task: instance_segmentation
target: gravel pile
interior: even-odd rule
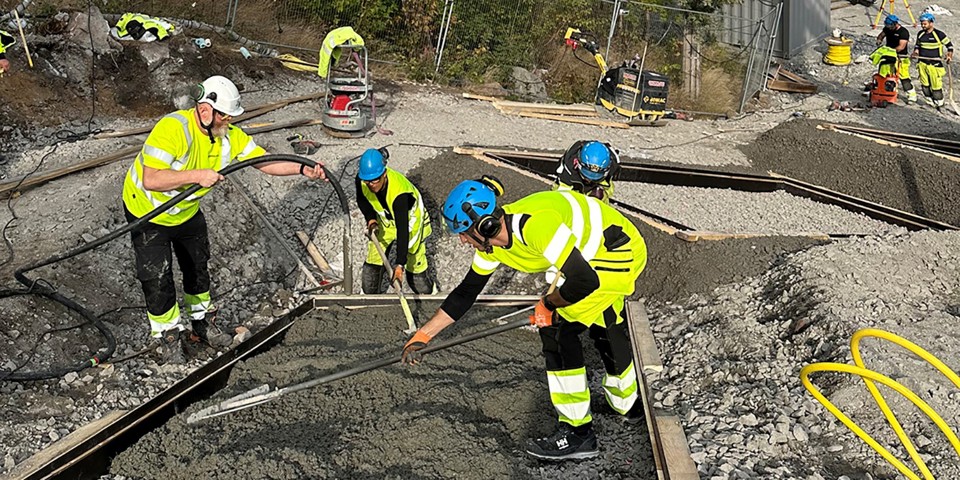
[[[616,199],[681,223],[696,230],[730,233],[753,233],[777,235],[792,235],[816,232],[830,234],[879,234],[905,230],[835,206],[821,203],[780,191],[765,193],[757,193],[715,188],[685,187],[642,183],[622,182],[617,184]]]
[[[844,474],[852,478],[896,478],[892,468],[813,399],[799,382],[800,368],[814,362],[852,363],[848,339],[860,328],[877,328],[896,333],[930,351],[956,371],[960,368],[960,335],[956,328],[957,285],[960,279],[960,233],[924,233],[841,241],[788,255],[765,273],[744,282],[721,287],[707,295],[697,295],[677,304],[650,305],[649,314],[665,365],[661,380],[654,383],[658,404],[680,414],[702,478],[837,478]],[[887,342],[867,340],[860,345],[867,366],[910,387],[953,427],[960,422],[960,391],[945,378],[901,348]],[[911,463],[859,378],[839,374],[819,375],[812,379],[835,404],[898,457]],[[960,460],[937,427],[899,395],[883,388],[887,400],[937,478],[960,478]]]

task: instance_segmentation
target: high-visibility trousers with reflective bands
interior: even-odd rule
[[[588,326],[582,323],[570,321],[561,316],[556,324],[539,329],[546,364],[547,376],[552,403],[558,413],[559,421],[576,427],[593,421],[590,407],[590,394],[579,334],[587,330],[601,356],[605,370],[603,385],[605,396],[610,406],[621,415],[627,413],[637,400],[638,390],[637,376],[633,363],[632,349],[627,324],[623,319],[623,300],[619,307],[611,306],[603,313],[604,323]]]

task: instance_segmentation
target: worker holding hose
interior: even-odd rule
[[[385,268],[380,254],[373,242],[377,241],[385,253],[395,244],[395,262],[389,283],[396,281],[401,285],[405,276],[413,292],[420,294],[435,294],[435,283],[429,273],[426,255],[426,240],[432,232],[429,215],[426,214],[421,194],[415,186],[402,174],[385,166],[390,155],[386,148],[366,150],[360,158],[358,171],[355,183],[358,206],[364,216],[370,239],[367,250],[367,256],[362,268],[362,291],[367,294],[384,293],[383,276]]]
[[[131,233],[136,260],[136,273],[143,289],[152,336],[161,339],[163,362],[168,363],[185,363],[182,338],[186,327],[181,322],[172,269],[172,253],[176,254],[183,278],[184,305],[190,318],[192,331],[202,341],[216,347],[227,347],[232,341],[232,336],[221,331],[214,322],[216,309],[211,300],[208,265],[209,247],[207,224],[199,200],[224,178],[218,171],[228,166],[231,162],[251,159],[267,153],[251,137],[230,123],[232,118],[243,113],[238,88],[223,76],[212,76],[193,89],[195,108],[174,112],[164,117],[155,125],[125,177],[122,195],[127,221],[132,223],[196,183],[204,187]],[[276,176],[303,175],[311,179],[326,179],[321,162],[311,169],[292,162],[268,162],[254,166],[262,172]]]
[[[6,50],[16,43],[15,37],[11,34],[3,30],[0,30],[0,74],[10,70],[10,63],[6,56]]]
[[[953,52],[953,44],[944,32],[934,28],[935,16],[929,12],[920,14],[919,18],[922,30],[918,35],[916,45],[911,57],[919,59],[918,65],[919,77],[924,95],[928,103],[932,103],[939,111],[944,104],[943,79],[946,72],[943,61],[948,63],[952,60]]]
[[[582,194],[592,196],[608,204],[614,192],[612,179],[619,169],[620,162],[618,152],[608,144],[597,141],[577,141],[564,154],[560,161],[553,190],[566,191],[572,190]]]
[[[471,268],[461,282],[447,297],[429,322],[422,326],[403,348],[402,362],[416,365],[420,360],[420,352],[438,333],[465,314],[501,263],[525,273],[548,272],[548,277],[562,272],[560,288],[541,297],[529,322],[538,327],[544,354],[551,400],[559,416],[559,427],[553,435],[528,441],[526,452],[535,458],[554,460],[591,458],[598,455],[598,444],[592,425],[589,391],[580,334],[588,330],[604,363],[605,373],[603,384],[606,399],[613,410],[633,423],[643,416],[641,402],[637,402],[638,386],[630,338],[624,316],[625,297],[634,293],[636,279],[647,263],[645,242],[635,226],[619,212],[594,198],[567,191],[552,191],[536,193],[499,208],[496,197],[502,194],[504,188],[494,177],[463,181],[452,190],[442,207],[442,215],[448,228],[476,250]]]

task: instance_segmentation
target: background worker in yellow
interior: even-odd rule
[[[502,192],[501,184],[490,176],[479,180],[464,181],[452,190],[441,209],[448,228],[476,250],[471,268],[458,286],[449,294],[433,317],[404,346],[402,357],[404,363],[415,364],[420,361],[420,351],[437,334],[462,316],[473,304],[494,271],[503,263],[521,272],[534,273],[560,270],[564,281],[559,289],[541,298],[530,323],[538,326],[544,354],[551,400],[559,416],[559,427],[553,435],[528,441],[526,452],[534,457],[550,460],[589,458],[598,455],[597,439],[592,427],[590,394],[579,334],[588,331],[603,360],[606,373],[603,379],[604,395],[612,409],[632,422],[643,417],[641,403],[637,401],[637,377],[632,360],[632,346],[623,313],[625,297],[634,292],[636,279],[646,264],[646,245],[636,227],[618,211],[593,198],[573,192],[548,191],[535,193],[498,209],[495,198]]]
[[[143,42],[161,41],[166,39],[175,31],[175,25],[162,19],[137,13],[124,13],[110,32],[113,37],[119,40],[135,40]]]
[[[619,169],[620,162],[618,153],[608,144],[597,141],[584,141],[580,140],[573,144],[563,155],[557,170],[557,177],[553,186],[553,190],[566,191],[574,191],[597,198],[609,204],[614,192],[613,178]]]
[[[221,76],[212,76],[196,87],[194,108],[174,112],[162,118],[154,127],[125,177],[122,194],[127,222],[134,222],[194,184],[204,187],[186,199],[152,219],[144,227],[131,232],[136,259],[136,272],[144,293],[152,336],[162,338],[162,359],[169,364],[185,362],[181,336],[183,331],[172,271],[172,253],[176,253],[183,279],[184,302],[189,314],[193,331],[200,339],[214,346],[228,346],[233,337],[220,331],[213,322],[215,309],[211,302],[208,266],[209,246],[206,221],[200,207],[200,199],[224,177],[217,172],[236,160],[242,161],[264,155],[265,151],[240,129],[230,124],[231,117],[242,114],[239,91],[231,81]],[[312,179],[325,178],[321,164],[305,170],[301,164],[289,162],[268,162],[254,167],[265,173],[277,176],[304,175]]]
[[[919,16],[922,30],[918,35],[912,58],[919,58],[918,64],[919,77],[924,95],[928,103],[932,103],[938,110],[944,105],[943,78],[945,71],[943,61],[951,62],[953,54],[953,44],[944,32],[934,28],[934,16],[930,13],[924,13]]]
[[[885,77],[896,73],[899,78],[903,90],[907,95],[907,103],[913,103],[917,101],[917,94],[910,77],[910,70],[909,45],[910,35],[908,29],[900,25],[898,16],[890,14],[884,21],[884,27],[878,35],[876,42],[878,47],[882,45],[887,48],[890,53],[886,54],[881,53],[881,58],[879,62],[878,73]]]
[[[0,30],[0,74],[10,70],[10,63],[6,56],[6,50],[16,43],[15,37],[9,33],[3,30]]]
[[[385,166],[389,154],[385,148],[366,150],[361,157],[355,183],[358,206],[365,218],[368,232],[375,232],[375,238],[385,252],[389,252],[391,245],[395,245],[396,253],[391,281],[399,281],[401,286],[405,275],[412,290],[419,294],[434,294],[435,283],[427,271],[428,266],[425,243],[432,231],[429,217],[426,213],[420,192],[408,179],[398,172]],[[362,268],[362,287],[364,294],[384,293],[383,276],[385,269],[382,258],[371,240],[367,246],[367,257]]]

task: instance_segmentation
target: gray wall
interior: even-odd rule
[[[783,11],[778,27],[773,52],[776,57],[789,58],[797,54],[809,45],[826,37],[830,31],[830,0],[783,0]],[[748,45],[756,32],[756,22],[763,20],[767,28],[759,34],[769,36],[776,20],[776,7],[781,0],[743,0],[742,3],[724,6],[721,12],[728,17],[723,18],[725,32],[722,38],[725,43],[740,46]],[[763,39],[761,45],[767,42]]]

